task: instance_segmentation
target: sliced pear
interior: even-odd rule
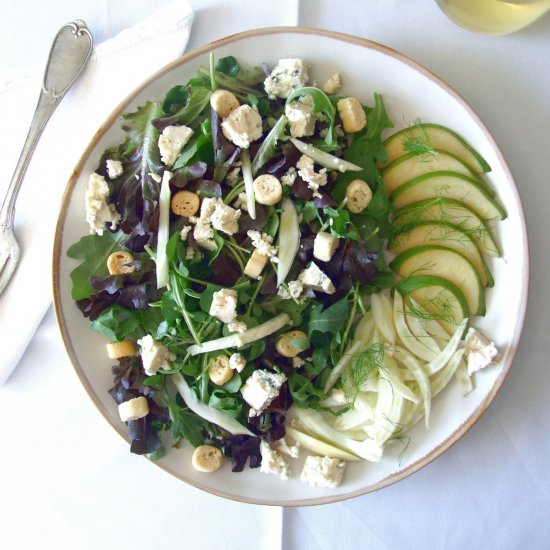
[[[427,123],[420,123],[404,129],[392,135],[383,142],[388,158],[388,163],[415,150],[432,148],[442,150],[453,154],[458,158],[475,173],[487,172],[491,171],[491,167],[484,158],[461,137],[450,129],[437,124]]]
[[[292,266],[300,245],[300,232],[298,216],[295,206],[291,199],[284,197],[281,203],[281,211],[278,242],[279,256],[279,262],[277,265],[277,287],[281,286],[285,280]]]
[[[458,227],[441,222],[416,222],[402,227],[403,231],[399,231],[390,239],[389,249],[397,255],[405,250],[422,245],[438,245],[453,249],[465,256],[476,269],[484,286],[494,286],[494,279],[475,242],[469,235]]]
[[[476,180],[462,174],[451,172],[442,171],[423,174],[401,185],[389,196],[394,208],[398,209],[423,200],[440,197],[458,200],[473,210],[484,220],[490,220],[494,219],[501,220],[506,217],[506,213],[494,198],[489,195],[484,187]]]
[[[433,245],[425,245],[409,249],[401,253],[390,263],[390,267],[402,277],[429,275],[438,276],[446,279],[460,289],[467,302],[470,315],[485,315],[484,289],[477,271],[471,263],[460,253],[445,247]]]
[[[441,150],[435,150],[434,154],[409,153],[396,159],[385,167],[382,171],[382,177],[388,195],[390,195],[399,187],[410,180],[431,172],[454,172],[471,178],[478,181],[486,190],[490,194],[494,197],[494,192],[487,187],[459,158],[452,154]]]
[[[394,226],[412,223],[419,221],[440,221],[454,225],[468,234],[476,243],[483,254],[488,254],[495,257],[501,257],[501,252],[489,228],[474,211],[459,201],[439,197],[418,202],[398,210],[394,212],[393,221]]]
[[[349,461],[358,461],[359,457],[314,437],[289,426],[286,426],[286,434],[296,441],[300,443],[301,446],[319,455]]]
[[[446,279],[435,276],[426,275],[409,277],[399,282],[396,286],[397,290],[403,295],[406,303],[408,298],[412,297],[429,315],[431,319],[437,320],[449,335],[453,334],[458,324],[469,315],[469,308],[464,296],[458,287]],[[414,315],[414,310],[408,303],[405,310],[407,315]]]

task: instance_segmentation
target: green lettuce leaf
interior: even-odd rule
[[[79,300],[90,297],[95,292],[90,285],[89,281],[91,274],[99,277],[108,275],[107,263],[107,259],[110,254],[122,248],[120,241],[125,237],[121,231],[115,234],[108,232],[104,232],[103,236],[95,235],[88,235],[83,237],[68,249],[67,254],[70,258],[81,260],[82,263],[71,272],[70,277],[72,281],[72,286],[71,295],[74,300]]]
[[[323,305],[319,304],[312,309],[309,320],[308,327],[308,333],[310,337],[314,331],[336,333],[342,329],[347,318],[349,308],[349,304],[347,300],[343,299],[335,303],[329,307],[323,310]]]

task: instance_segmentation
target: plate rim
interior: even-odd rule
[[[242,503],[288,507],[311,506],[339,502],[376,491],[409,477],[436,459],[463,437],[480,419],[499,392],[509,372],[517,351],[524,325],[528,301],[530,278],[530,259],[527,226],[524,210],[517,186],[508,165],[491,133],[471,106],[448,84],[433,72],[402,53],[386,45],[350,34],[318,28],[277,26],[254,29],[229,35],[207,43],[184,54],[161,68],[143,81],[118,103],[98,129],[81,155],[67,183],[61,199],[55,230],[52,265],[53,303],[57,322],[66,351],[80,381],[93,403],[108,423],[124,440],[129,441],[128,436],[120,426],[112,420],[100,401],[78,360],[67,326],[63,309],[60,276],[63,237],[68,208],[74,189],[86,162],[99,141],[118,119],[135,97],[156,80],[184,64],[217,48],[245,39],[268,35],[286,33],[315,36],[334,39],[377,51],[396,59],[427,78],[448,93],[467,111],[483,134],[496,154],[511,188],[511,192],[518,208],[519,222],[522,228],[523,263],[521,293],[515,327],[501,373],[481,403],[462,424],[428,453],[403,469],[392,473],[375,483],[350,492],[298,500],[294,499],[276,501],[263,498],[253,498],[226,492],[186,478],[168,466],[155,461],[149,461],[183,482],[208,493]]]

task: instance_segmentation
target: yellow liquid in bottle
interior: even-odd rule
[[[468,29],[482,33],[499,35],[511,33],[522,29],[536,20],[550,8],[550,0],[469,0],[436,0],[444,13],[457,24]]]

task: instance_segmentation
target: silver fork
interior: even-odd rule
[[[85,23],[81,19],[64,25],[58,32],[52,44],[47,63],[37,106],[22,151],[0,210],[0,295],[3,292],[14,274],[21,255],[21,249],[14,232],[15,203],[27,168],[39,138],[50,117],[89,59],[93,48],[93,38]]]

